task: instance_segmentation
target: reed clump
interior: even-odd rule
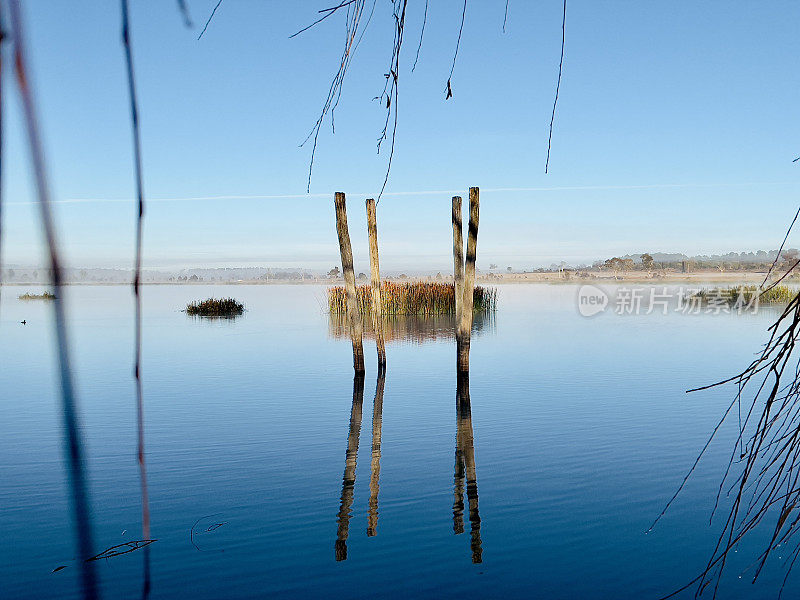
[[[40,294],[26,293],[19,296],[19,300],[26,300],[24,301],[33,300],[55,300],[56,296],[50,292],[46,291]]]
[[[704,302],[721,300],[731,305],[743,302],[748,304],[754,303],[757,296],[757,303],[770,304],[787,304],[797,295],[798,291],[786,285],[779,285],[762,290],[758,286],[750,285],[748,286],[733,286],[700,290],[696,295]]]
[[[455,291],[454,284],[431,282],[417,282],[405,283],[383,282],[381,286],[381,301],[383,315],[438,315],[455,314]],[[475,313],[486,313],[495,311],[497,300],[497,289],[475,286],[473,296],[473,309]],[[333,314],[346,314],[346,290],[341,286],[328,288],[328,300],[329,312]],[[362,315],[371,314],[371,285],[357,286],[357,298],[359,309]]]
[[[243,314],[244,310],[244,305],[232,298],[217,299],[212,298],[201,301],[194,301],[188,304],[185,310],[187,314],[192,316],[213,317],[234,317]]]

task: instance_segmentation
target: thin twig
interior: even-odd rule
[[[315,26],[331,16],[341,8],[348,7],[355,2],[361,1],[359,0],[345,0],[345,1],[336,6],[331,7],[317,11],[320,13],[324,13],[323,16],[313,22],[309,25],[289,36],[290,39],[295,37],[314,27]]]
[[[196,527],[201,520],[216,516],[222,513],[215,513],[201,517],[194,522],[190,529],[190,542],[195,549],[201,552],[222,552],[225,551],[220,549],[214,550],[207,550],[199,547],[195,541],[195,535],[200,535],[200,532],[196,532]],[[228,522],[222,522],[220,523],[216,523],[208,527],[205,532],[210,532],[214,531]]]
[[[130,553],[139,549],[145,548],[154,542],[159,541],[156,539],[144,539],[140,540],[136,540],[113,546],[96,555],[86,559],[85,562],[90,562],[110,558]]]
[[[188,28],[193,28],[193,23],[187,6],[186,0],[177,0],[179,9],[184,20],[184,25]]]
[[[412,68],[412,74],[415,70],[421,49],[427,18],[428,4],[428,0],[426,0],[424,10],[423,19],[418,46],[416,53],[414,62]]]
[[[800,215],[800,207],[799,207],[791,223],[787,230],[784,238],[776,255],[776,256],[767,273],[764,280],[761,285],[765,285],[769,277],[779,260],[783,249],[786,242],[795,223]]]
[[[446,100],[453,96],[451,84],[451,80],[453,75],[458,53],[464,25],[467,4],[467,0],[464,0],[464,4],[463,6],[457,41],[450,73],[447,81],[445,90],[446,96]]]
[[[698,596],[713,582],[713,595],[716,596],[729,553],[747,535],[761,524],[766,517],[774,514],[776,519],[771,538],[751,566],[754,567],[753,582],[757,580],[769,556],[776,548],[789,542],[800,527],[800,516],[789,517],[800,503],[800,361],[790,370],[788,384],[782,384],[800,334],[800,293],[791,301],[770,329],[770,338],[758,357],[740,374],[724,381],[737,383],[737,393],[675,495],[667,504],[666,510],[681,490],[723,422],[727,419],[734,403],[738,404],[749,384],[756,376],[760,381],[752,396],[750,407],[743,421],[739,415],[739,432],[719,489],[720,494],[727,481],[732,482],[728,493],[733,493],[733,500],[716,545],[705,567],[698,576],[666,597],[671,597],[696,583]],[[797,545],[780,589],[782,593],[800,550]],[[714,511],[719,501],[718,493]]]
[[[560,86],[562,76],[565,42],[565,28],[566,18],[567,0],[563,0],[562,28],[562,35],[560,57],[557,82],[554,101],[549,129],[546,164],[545,169],[545,173],[548,172],[553,130],[554,121],[557,104],[559,96]]]
[[[320,130],[327,116],[334,110],[338,103],[347,71],[355,49],[360,41],[361,37],[356,42],[356,37],[360,30],[363,36],[361,24],[365,2],[364,0],[357,0],[344,2],[325,11],[324,16],[305,28],[289,37],[294,37],[307,30],[323,20],[337,13],[341,8],[346,7],[346,20],[345,43],[340,62],[339,67],[332,80],[325,101],[318,117],[307,137],[300,145],[304,146],[309,140],[313,140],[309,168],[307,184],[307,192],[310,192],[310,185]]]
[[[223,0],[219,0],[212,11],[202,30],[197,39],[200,40],[206,31],[217,10],[221,4]]]
[[[78,542],[79,556],[93,556],[93,546],[89,504],[77,402],[73,386],[70,352],[64,304],[62,269],[53,218],[43,150],[34,103],[33,93],[29,85],[25,52],[23,26],[19,0],[9,0],[10,16],[13,34],[15,69],[25,123],[41,218],[48,251],[51,282],[56,297],[53,302],[62,396],[62,413],[65,436],[64,442],[69,472],[72,505]],[[97,580],[93,563],[83,561],[81,573],[84,599],[98,598]]]
[[[141,382],[142,309],[140,283],[141,277],[144,200],[140,133],[133,61],[130,40],[130,32],[128,0],[121,0],[122,16],[122,39],[125,52],[131,116],[137,201],[137,212],[133,290],[135,302],[135,340],[134,373],[136,392],[137,430],[137,456],[140,474],[142,513],[142,534],[145,539],[150,539],[150,520],[144,444],[144,424],[142,380]]]
[[[3,8],[0,3],[0,253],[2,250],[3,234],[2,187],[3,141],[3,89],[2,85],[3,75],[3,47],[5,39],[5,24],[3,16]],[[0,296],[2,296],[2,260],[0,255]]]
[[[510,0],[506,0],[505,7],[503,24],[502,31],[504,34],[506,31],[506,26],[508,13],[509,3]]]
[[[387,138],[387,130],[390,117],[393,112],[393,123],[392,128],[390,150],[385,177],[379,194],[376,200],[376,205],[379,204],[386,187],[391,169],[395,147],[398,118],[399,90],[400,57],[404,36],[404,29],[407,4],[407,0],[397,0],[402,2],[399,11],[396,2],[394,15],[395,23],[395,31],[392,61],[386,81],[389,86],[384,85],[384,91],[380,98],[385,98],[387,110],[386,120],[381,135],[378,139],[377,147],[380,152],[382,142]],[[392,95],[395,100],[392,102]]]

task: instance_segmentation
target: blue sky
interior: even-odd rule
[[[382,265],[387,269],[450,269],[450,196],[475,184],[483,189],[478,264],[485,269],[492,262],[523,269],[565,260],[571,264],[628,252],[680,251],[692,254],[776,248],[800,201],[800,124],[797,117],[800,4],[788,2],[610,2],[571,0],[568,5],[566,51],[549,174],[543,171],[560,47],[561,2],[511,0],[506,34],[501,31],[505,1],[469,1],[450,101],[444,97],[463,4],[460,0],[431,1],[418,66],[411,74],[425,0],[410,0],[401,69],[397,147],[387,191],[378,208]],[[305,194],[310,147],[298,147],[316,119],[338,62],[344,31],[343,17],[334,17],[296,38],[288,38],[332,2],[224,0],[202,41],[196,37],[216,0],[187,0],[196,29],[185,29],[174,1],[132,0],[132,36],[140,99],[146,198],[145,266],[332,266],[339,261],[333,213],[333,191],[346,191],[357,268],[364,270],[368,262],[363,201],[380,190],[388,157],[374,148],[385,114],[373,98],[380,93],[389,59],[392,30],[389,0],[377,0],[375,15],[352,63],[336,115],[336,134],[326,125],[320,136],[310,194]],[[68,261],[75,266],[128,266],[132,263],[134,212],[130,129],[118,2],[62,2],[37,0],[24,3],[32,65],[62,243]],[[6,80],[7,118],[4,263],[41,263],[43,253],[16,93]]]

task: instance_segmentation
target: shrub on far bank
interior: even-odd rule
[[[21,300],[55,300],[56,296],[50,292],[46,291],[40,294],[33,294],[29,292],[19,296],[18,299]]]

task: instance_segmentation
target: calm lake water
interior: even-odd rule
[[[722,524],[707,522],[732,443],[732,428],[725,428],[677,501],[651,534],[644,533],[675,490],[731,398],[731,387],[685,395],[684,390],[732,375],[747,364],[764,341],[774,313],[763,311],[756,315],[601,314],[589,319],[578,315],[575,285],[500,286],[497,315],[483,322],[473,338],[468,409],[458,412],[454,346],[441,319],[428,336],[424,324],[398,324],[389,346],[381,410],[375,416],[376,373],[373,342],[365,341],[367,366],[362,403],[355,393],[349,344],[324,312],[325,288],[312,286],[151,286],[144,289],[144,379],[147,460],[152,518],[151,597],[204,599],[285,597],[354,598],[657,598],[688,582],[706,562]],[[50,306],[16,299],[29,288],[5,287],[0,305],[0,566],[1,598],[75,598],[80,596],[63,454]],[[128,287],[73,287],[67,294],[97,551],[141,537],[133,379],[133,302]],[[720,590],[720,598],[775,598],[787,558],[774,554],[757,585],[738,575],[755,559],[756,544],[745,542],[731,560]],[[97,562],[104,598],[141,598],[145,555],[140,551]],[[189,300],[232,295],[244,302],[248,312],[236,321],[198,321],[179,311]],[[800,582],[789,579],[788,598],[800,592]]]

